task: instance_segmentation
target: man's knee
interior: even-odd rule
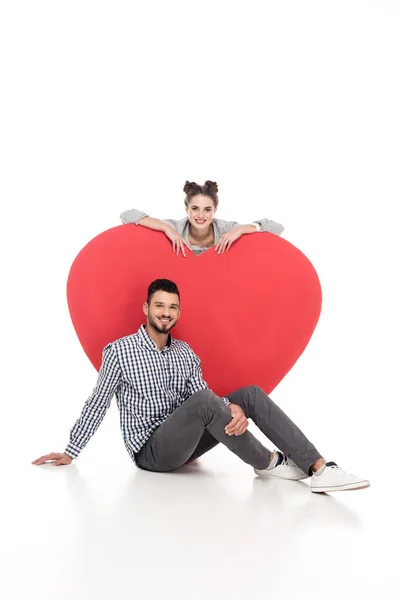
[[[204,406],[208,406],[212,405],[220,399],[210,390],[199,390],[192,395],[186,402],[191,404],[197,407]]]
[[[228,418],[230,415],[230,411],[222,399],[211,391],[209,390],[200,390],[191,396],[186,402],[189,406],[188,407],[192,414],[198,416],[203,422],[207,422],[217,413],[222,416],[223,415]]]
[[[246,389],[253,393],[259,394],[260,392],[263,393],[264,393],[261,387],[257,385],[250,385],[249,387],[248,385]]]
[[[247,406],[249,407],[254,405],[259,402],[264,402],[270,400],[261,387],[254,385],[251,385],[244,387],[237,390],[228,395],[228,399],[233,403],[235,403],[243,407]]]
[[[266,399],[270,399],[269,397],[261,387],[257,385],[251,385],[247,388],[254,397],[259,398],[264,400]]]

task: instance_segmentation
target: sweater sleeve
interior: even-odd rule
[[[121,213],[120,217],[121,221],[125,224],[130,224],[130,223],[138,225],[140,220],[145,217],[150,215],[146,213],[136,209],[131,209],[125,211]]]
[[[259,223],[261,227],[261,232],[267,232],[272,233],[278,235],[278,236],[282,234],[284,230],[284,227],[279,223],[273,221],[266,218],[262,219],[257,219],[253,222],[255,223]]]
[[[136,209],[132,209],[123,212],[120,216],[121,220],[124,224],[131,224],[140,225],[140,220],[146,217],[151,216],[146,213]],[[167,224],[180,233],[183,228],[185,219],[180,220],[168,219],[158,219]]]
[[[284,231],[284,227],[280,224],[268,219],[264,218],[265,219],[257,219],[250,224],[259,223],[261,227],[260,232],[266,232],[273,233],[279,235]],[[219,220],[219,225],[221,229],[221,235],[222,235],[232,230],[241,225],[235,221],[225,221]]]

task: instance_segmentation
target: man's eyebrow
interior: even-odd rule
[[[160,301],[155,301],[155,304],[163,305],[164,307],[165,303],[161,301]],[[171,306],[169,307],[174,307],[179,308],[179,305],[175,303],[173,303],[169,305]]]

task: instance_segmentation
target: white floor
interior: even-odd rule
[[[121,441],[102,451],[86,449],[78,461],[66,468],[36,467],[20,460],[3,462],[3,500],[1,545],[3,570],[0,586],[8,594],[1,597],[52,600],[95,598],[234,598],[323,598],[327,599],[373,597],[394,598],[398,579],[395,561],[396,552],[387,550],[398,534],[398,500],[377,460],[365,461],[362,474],[372,478],[373,485],[366,490],[328,495],[312,495],[308,482],[268,481],[258,479],[249,468],[223,447],[218,447],[192,465],[170,474],[154,474],[141,471],[131,466]]]

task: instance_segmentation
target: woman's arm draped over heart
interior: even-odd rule
[[[221,231],[221,235],[229,232],[237,228],[248,228],[241,233],[253,233],[258,231],[255,226],[256,222],[260,227],[260,232],[265,232],[272,233],[279,236],[283,233],[284,229],[283,225],[272,220],[265,218],[263,219],[258,219],[254,221],[250,224],[244,225],[234,221],[230,221],[216,220]]]
[[[177,231],[181,235],[183,234],[188,221],[187,217],[179,220],[169,219],[161,220],[151,217],[145,212],[135,209],[125,210],[120,216],[121,220],[124,224],[129,224],[142,225],[149,228],[164,231],[167,226],[171,227]],[[214,223],[216,228],[216,238],[215,242],[217,243],[222,235],[231,231],[237,228],[241,228],[243,233],[253,233],[257,232],[255,224],[259,224],[260,232],[265,232],[272,233],[279,236],[283,233],[284,229],[283,225],[267,218],[255,220],[252,224],[241,224],[235,221],[227,221],[220,219],[214,219]]]
[[[135,209],[131,209],[123,212],[120,216],[121,221],[125,224],[130,224],[141,225],[148,228],[161,231],[165,231],[168,226],[176,230],[183,228],[179,226],[181,222],[186,220],[184,218],[180,221],[170,219],[160,220],[150,216],[146,213],[142,211]]]

